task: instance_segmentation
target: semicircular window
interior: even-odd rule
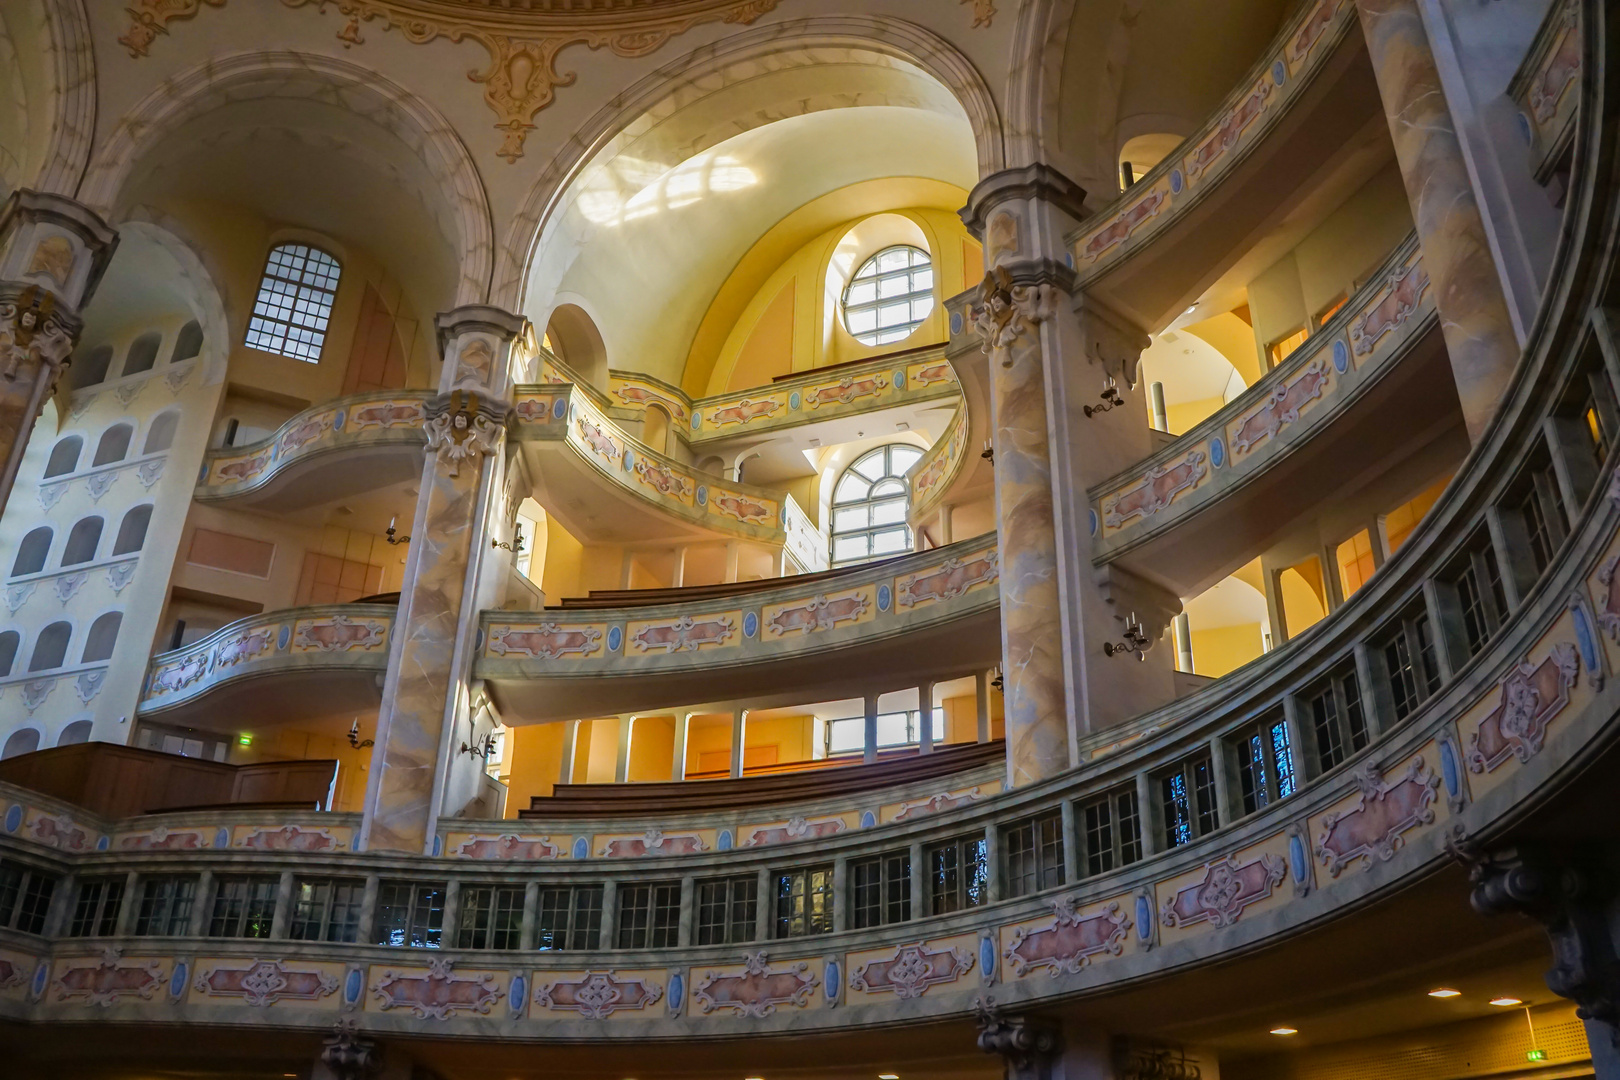
[[[882,345],[901,341],[908,337],[922,324],[934,307],[934,278],[930,256],[924,250],[908,245],[895,245],[882,250],[862,263],[843,294],[844,323],[851,334],[865,345]]]
[[[864,454],[848,467],[840,477],[834,491],[832,503],[831,556],[833,566],[846,565],[874,558],[900,554],[912,550],[913,540],[907,521],[909,506],[909,488],[904,475],[922,455],[922,450],[906,444],[888,444]]]

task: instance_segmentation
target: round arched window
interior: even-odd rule
[[[845,323],[850,333],[865,345],[881,345],[903,340],[918,328],[934,307],[932,265],[927,252],[909,245],[895,245],[878,252],[861,265],[845,290],[843,301]]]
[[[912,550],[912,535],[907,523],[909,504],[909,488],[905,479],[906,472],[923,454],[918,448],[902,444],[890,444],[865,453],[846,469],[835,486],[832,504],[831,554],[833,566],[850,564],[872,558],[903,553]]]

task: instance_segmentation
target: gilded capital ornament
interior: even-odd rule
[[[483,457],[496,451],[504,441],[506,416],[510,408],[505,403],[495,402],[476,394],[458,390],[429,401],[426,406],[427,419],[424,424],[428,452],[437,455],[441,463],[448,466],[448,476],[458,477],[463,462],[476,463]]]
[[[997,360],[1005,367],[1011,367],[1010,346],[1029,329],[1055,316],[1057,291],[1051,284],[1018,285],[1013,283],[1007,271],[1000,266],[987,273],[980,287],[980,304],[970,311],[974,326],[984,343],[984,352]]]
[[[55,382],[72,351],[75,327],[56,306],[55,298],[49,291],[30,285],[11,296],[0,294],[0,377],[13,382],[20,373],[39,365],[48,366],[52,371],[51,382]]]

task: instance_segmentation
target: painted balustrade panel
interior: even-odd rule
[[[1547,182],[1572,140],[1579,95],[1578,89],[1582,64],[1582,44],[1576,0],[1560,0],[1551,5],[1518,73],[1509,85],[1508,95],[1517,107],[1518,128],[1531,152],[1532,170],[1539,181]]]
[[[868,636],[884,635],[970,612],[994,609],[998,601],[999,566],[994,538],[980,538],[850,571],[837,579],[795,586],[793,579],[741,602],[735,597],[633,612],[485,612],[477,669],[481,677],[515,676],[533,678],[554,674],[575,678],[580,670],[625,670],[706,666],[721,652],[732,658],[764,658],[812,648],[843,647]]]
[[[1091,532],[1102,539],[1102,553],[1114,551],[1181,522],[1268,467],[1292,446],[1328,426],[1370,382],[1384,374],[1434,323],[1435,297],[1414,240],[1409,240],[1328,325],[1232,402],[1131,471],[1092,490]]]
[[[339,668],[372,671],[384,671],[396,609],[387,605],[349,604],[284,609],[237,620],[191,646],[158,654],[151,659],[139,706],[142,714],[157,712],[197,698],[227,682],[261,676],[273,672]]]
[[[908,471],[907,480],[910,490],[911,517],[918,521],[934,508],[961,469],[964,461],[969,428],[969,418],[965,404],[958,405],[944,437],[938,440]]]
[[[203,501],[224,499],[258,490],[296,464],[333,451],[395,443],[414,443],[424,441],[425,404],[432,393],[425,391],[400,390],[351,396],[303,411],[286,421],[274,434],[250,446],[215,449],[207,454],[194,498]]]
[[[1220,183],[1254,144],[1265,138],[1357,20],[1354,0],[1311,0],[1276,40],[1263,58],[1199,131],[1101,212],[1092,217],[1069,239],[1075,267],[1082,282],[1099,275],[1161,232]]]

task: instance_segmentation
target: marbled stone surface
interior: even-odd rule
[[[1005,349],[991,354],[995,470],[1001,588],[1005,727],[1010,785],[1017,786],[1050,777],[1068,768],[1068,740],[1061,649],[1062,637],[1045,392],[1039,334],[1030,326]]]
[[[1416,0],[1356,0],[1357,6],[1423,253],[1423,262],[1435,286],[1436,302],[1463,412],[1471,440],[1477,443],[1491,420],[1519,358],[1520,351],[1460,145]]]

